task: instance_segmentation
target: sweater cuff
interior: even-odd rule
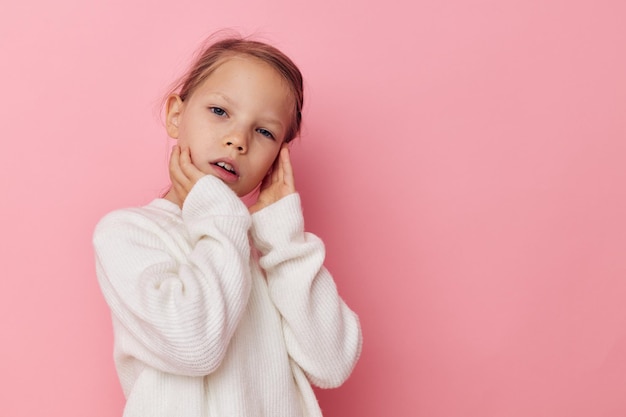
[[[252,215],[252,225],[251,234],[256,247],[265,255],[273,248],[285,245],[295,241],[302,241],[304,237],[304,222],[299,194],[293,193],[266,207]]]
[[[210,175],[206,175],[197,181],[187,196],[183,204],[182,211],[182,216],[185,221],[210,216],[249,217],[248,209],[233,191],[217,177]]]

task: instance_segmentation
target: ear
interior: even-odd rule
[[[179,133],[179,124],[181,117],[184,105],[184,103],[180,97],[180,96],[176,94],[171,94],[168,98],[166,102],[166,129],[169,136],[174,139],[178,139]]]

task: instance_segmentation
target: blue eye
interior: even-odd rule
[[[219,116],[222,116],[226,114],[225,110],[221,109],[223,108],[215,107],[209,107],[209,110],[213,113]]]
[[[260,128],[256,130],[258,131],[257,132],[264,136],[269,138],[274,139],[274,138],[273,134],[269,131],[265,129],[261,128]]]

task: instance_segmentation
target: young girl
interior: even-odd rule
[[[350,374],[361,351],[361,333],[358,319],[338,295],[332,277],[324,267],[324,247],[319,238],[304,231],[300,199],[295,189],[288,144],[299,133],[303,95],[301,74],[293,62],[274,47],[250,40],[226,39],[207,47],[165,103],[166,127],[169,136],[178,140],[170,159],[171,190],[144,207],[116,211],[104,217],[95,229],[94,240],[98,280],[112,313],[115,338],[114,358],[126,400],[125,417],[262,417],[322,416],[310,384],[325,388],[339,386]]]

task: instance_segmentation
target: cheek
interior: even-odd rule
[[[275,152],[270,152],[266,154],[261,158],[257,161],[256,166],[258,170],[256,174],[256,178],[257,176],[260,182],[271,170],[278,154],[278,151]]]
[[[266,172],[270,170],[273,166],[279,154],[280,148],[279,146],[279,148],[267,156],[266,163],[267,168]]]
[[[179,145],[182,147],[188,147],[190,151],[191,161],[194,166],[200,170],[204,172],[205,167],[203,167],[204,163],[203,163],[206,157],[202,151],[193,146],[188,146],[189,144],[184,141],[179,141]]]
[[[193,156],[194,151],[198,153],[197,145],[193,139],[193,135],[186,126],[182,126],[179,130],[179,135],[177,140],[177,144],[181,147],[190,148]]]

